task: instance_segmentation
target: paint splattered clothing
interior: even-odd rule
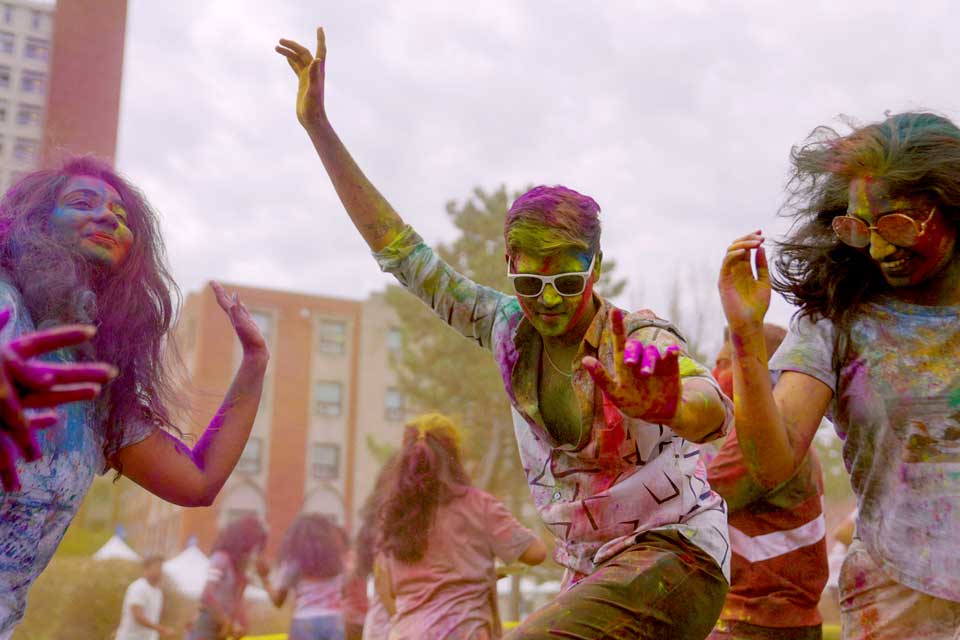
[[[282,590],[292,590],[294,597],[293,618],[306,618],[332,616],[342,619],[343,613],[344,574],[325,579],[313,578],[301,575],[294,563],[282,563],[279,569],[278,581],[276,587]]]
[[[835,391],[830,409],[837,433],[843,441],[843,457],[859,507],[856,530],[870,556],[889,577],[906,587],[940,598],[960,602],[960,365],[960,307],[932,307],[913,305],[887,297],[865,306],[851,328],[848,355],[841,360],[839,375],[833,370],[834,328],[828,320],[811,323],[808,318],[792,323],[790,332],[770,363],[771,369],[797,371],[815,377]]]
[[[581,412],[582,438],[578,445],[560,444],[550,435],[541,416],[538,395],[542,338],[526,319],[516,298],[474,283],[443,262],[409,226],[390,245],[374,255],[383,270],[389,272],[460,333],[493,352],[513,408],[515,433],[530,489],[541,517],[556,536],[555,560],[568,569],[566,587],[578,576],[587,575],[634,543],[637,534],[656,529],[677,529],[710,555],[729,576],[729,550],[724,502],[709,486],[698,448],[666,427],[625,416],[598,390],[580,362],[584,355],[593,355],[611,370],[613,365],[611,306],[603,301],[573,361],[572,383]],[[685,355],[684,345],[670,325],[648,312],[626,315],[625,324],[630,335],[663,348],[675,344],[681,345],[681,376],[704,378],[716,386],[708,370]],[[725,433],[733,416],[732,403],[726,400],[726,419],[722,429]]]
[[[231,622],[245,619],[243,599],[243,594],[247,585],[247,577],[236,570],[228,554],[222,551],[215,551],[211,556],[203,595],[213,600],[220,613],[227,617]],[[226,637],[221,631],[226,631],[226,620],[222,620],[208,606],[202,603],[199,614],[187,636],[187,640],[220,640]]]
[[[744,621],[754,626],[779,628],[819,626],[822,621],[818,608],[820,597],[828,577],[821,468],[815,452],[811,449],[792,478],[772,491],[768,491],[753,481],[747,469],[734,428],[730,433],[717,454],[707,465],[710,486],[723,497],[727,504],[732,555],[731,566],[731,583],[721,617],[723,621]]]
[[[22,617],[26,608],[28,590],[54,554],[88,490],[95,474],[107,472],[108,466],[102,452],[105,427],[97,420],[94,402],[84,401],[61,406],[58,410],[63,419],[58,425],[38,433],[43,459],[30,463],[17,460],[17,469],[22,485],[21,492],[14,493],[0,492],[0,639],[10,633]],[[0,281],[0,308],[11,308],[12,317],[0,334],[0,341],[6,342],[24,333],[35,330],[35,326],[18,291],[8,283]],[[140,442],[153,433],[156,427],[140,421],[127,425],[121,448]],[[59,362],[71,362],[71,356],[62,350],[46,359]]]
[[[499,621],[496,616],[493,599],[496,593],[495,557],[508,564],[516,561],[536,538],[533,533],[519,523],[502,503],[493,496],[475,487],[469,487],[464,495],[439,506],[428,536],[426,552],[420,561],[408,565],[388,555],[382,556],[395,600],[396,612],[391,622],[389,640],[486,640],[500,637]]]

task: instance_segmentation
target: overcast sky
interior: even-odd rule
[[[273,48],[279,36],[296,39],[313,49],[315,26],[323,24],[327,33],[328,114],[356,160],[391,203],[430,243],[454,237],[443,204],[468,197],[475,186],[519,188],[530,183],[564,184],[593,196],[602,206],[604,254],[617,260],[631,287],[619,302],[665,313],[667,290],[679,273],[684,283],[700,274],[701,304],[720,314],[713,283],[725,245],[756,227],[777,234],[787,226],[776,214],[783,200],[789,150],[819,124],[837,124],[840,113],[865,121],[882,120],[884,112],[926,107],[956,118],[960,113],[958,11],[955,2],[728,2],[709,0],[587,3],[499,1],[475,3],[273,0],[130,0],[117,164],[141,187],[159,210],[175,276],[186,293],[210,279],[359,299],[387,284],[342,208],[294,112],[296,78]],[[785,323],[792,309],[778,300],[768,318]]]

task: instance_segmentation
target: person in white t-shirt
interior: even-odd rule
[[[163,606],[163,595],[161,590],[163,558],[159,556],[148,556],[143,563],[143,576],[130,584],[125,594],[122,607],[122,619],[114,640],[157,640],[161,637],[174,637],[177,633],[176,629],[159,624]]]

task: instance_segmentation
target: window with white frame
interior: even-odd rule
[[[30,70],[23,70],[21,78],[21,90],[25,92],[40,95],[45,94],[46,84],[46,77],[44,73]]]
[[[335,479],[339,477],[340,473],[340,445],[335,443],[314,443],[312,448],[311,471],[311,476],[315,479]]]
[[[3,21],[5,24],[9,24],[13,21],[14,9],[13,5],[7,4],[3,4]]]
[[[403,343],[403,335],[402,330],[396,327],[392,327],[388,330],[387,337],[387,347],[390,353],[399,354],[402,349]]]
[[[329,320],[324,319],[317,322],[317,352],[325,354],[341,354],[345,352],[346,336],[346,325],[343,321]]]
[[[15,36],[13,33],[5,32],[0,32],[0,52],[10,54],[14,53],[15,43]]]
[[[17,112],[16,121],[18,125],[25,126],[38,126],[42,124],[42,108],[35,106],[22,104],[17,106]]]
[[[393,388],[387,388],[385,396],[385,415],[388,420],[397,421],[402,421],[405,417],[405,404],[403,394],[399,389]]]
[[[43,61],[49,60],[50,46],[48,41],[36,38],[28,38],[25,43],[24,52],[26,58]]]
[[[236,472],[248,474],[257,474],[261,471],[262,465],[262,438],[258,437],[250,437],[245,446],[240,458],[235,467]]]
[[[0,88],[6,88],[10,87],[12,75],[11,68],[7,66],[0,65]]]
[[[340,382],[325,381],[315,382],[314,389],[314,414],[324,416],[339,416],[341,413],[342,397],[342,386]]]
[[[39,152],[39,145],[38,141],[25,138],[17,138],[14,143],[13,154],[15,159],[24,163],[35,163],[38,158]]]

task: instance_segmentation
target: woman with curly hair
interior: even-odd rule
[[[192,449],[182,442],[171,416],[177,391],[166,347],[179,293],[167,269],[156,214],[138,190],[102,161],[82,157],[69,160],[61,169],[32,172],[13,186],[0,201],[0,308],[6,321],[0,332],[0,448],[4,487],[0,504],[0,639],[9,637],[26,608],[27,590],[53,555],[88,490],[94,475],[113,469],[165,500],[188,507],[211,504],[241,455],[257,411],[268,354],[264,340],[243,304],[214,283],[216,299],[230,320],[243,348],[243,360],[218,412]],[[72,400],[83,399],[64,406],[59,414],[27,415],[24,409]],[[28,361],[33,355],[57,347],[44,364]],[[16,442],[21,459],[7,441]]]
[[[389,639],[483,640],[500,637],[500,630],[493,600],[496,596],[495,557],[506,563],[520,562],[531,565],[542,563],[546,555],[546,545],[517,521],[497,498],[473,486],[461,463],[457,430],[449,418],[438,414],[428,414],[415,419],[405,427],[403,442],[384,503],[380,507],[381,537],[375,574],[378,592],[392,618]]]
[[[348,545],[345,531],[321,514],[306,514],[299,517],[287,532],[279,552],[278,575],[276,582],[271,584],[268,565],[263,562],[258,563],[257,570],[274,605],[282,607],[289,593],[293,591],[295,601],[291,626],[288,636],[290,640],[343,640],[345,636],[343,603],[345,560]]]
[[[960,266],[956,246],[960,217],[960,129],[948,119],[928,113],[902,113],[842,135],[828,128],[817,129],[807,144],[794,150],[790,205],[797,220],[777,259],[779,276],[770,281],[760,231],[738,239],[727,249],[718,284],[733,340],[736,422],[744,457],[753,476],[766,487],[776,487],[792,477],[807,450],[823,415],[829,413],[843,442],[843,455],[859,505],[855,536],[840,576],[843,638],[960,638],[960,327]],[[801,309],[769,367],[782,373],[773,389],[768,376],[762,326],[772,287]],[[751,271],[751,254],[756,253],[757,277]]]

